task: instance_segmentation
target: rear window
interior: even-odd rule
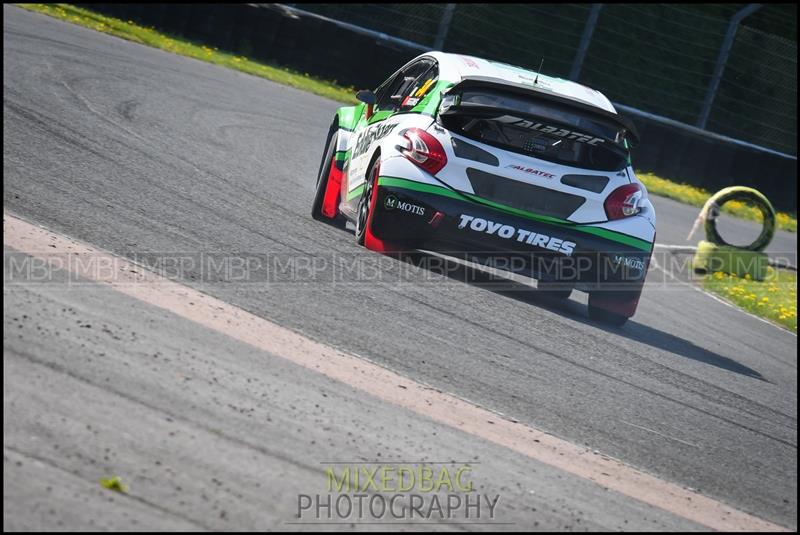
[[[444,105],[454,104],[458,105],[449,111],[443,108],[440,120],[445,127],[464,136],[499,148],[549,161],[586,169],[605,171],[617,171],[627,166],[626,131],[612,122],[566,105],[487,90],[466,90],[447,99]]]

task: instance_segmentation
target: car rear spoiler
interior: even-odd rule
[[[526,97],[539,99],[567,106],[585,113],[591,116],[609,121],[628,132],[626,136],[632,147],[639,144],[638,130],[630,119],[588,104],[579,100],[559,95],[541,88],[485,77],[467,77],[447,90],[445,94],[454,94],[459,93],[466,89],[489,89],[500,90]],[[470,106],[469,110],[476,111],[497,112],[498,108],[485,106]],[[516,110],[505,110],[521,117],[534,118]],[[466,109],[456,105],[451,111],[466,111]]]

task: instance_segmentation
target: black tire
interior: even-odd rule
[[[776,216],[774,208],[766,197],[755,189],[741,186],[732,186],[719,191],[709,199],[703,209],[706,215],[704,224],[707,241],[719,246],[729,246],[752,251],[763,251],[774,238]],[[752,202],[760,211],[763,217],[762,231],[756,240],[748,245],[739,245],[735,246],[726,242],[719,233],[716,227],[716,220],[720,213],[722,205],[732,200]]]
[[[572,293],[573,289],[572,285],[557,282],[541,281],[537,281],[537,291],[547,296],[555,299],[564,300],[569,299]]]
[[[320,165],[317,178],[315,196],[313,201],[311,214],[313,219],[341,228],[345,228],[345,220],[343,216],[339,215],[333,219],[326,217],[322,212],[322,207],[333,157],[337,145],[338,135],[338,129],[336,124],[334,123],[329,131],[327,143]]]
[[[599,307],[592,304],[592,296],[590,293],[588,307],[588,314],[590,319],[597,322],[616,327],[622,327],[627,321],[629,317],[614,313]]]
[[[365,242],[367,224],[369,224],[370,206],[373,188],[376,187],[376,177],[375,168],[380,162],[380,158],[375,158],[371,164],[367,172],[365,184],[358,206],[356,214],[356,226],[355,235],[358,244],[363,246]]]

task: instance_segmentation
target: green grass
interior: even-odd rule
[[[783,326],[796,333],[797,329],[797,272],[768,268],[769,273],[763,282],[754,281],[746,275],[744,279],[724,272],[717,272],[706,276],[702,282],[703,288],[718,295],[749,312]]]
[[[16,4],[21,7],[135,42],[233,69],[303,90],[347,104],[356,104],[355,89],[342,87],[333,82],[323,80],[287,69],[258,62],[240,55],[223,52],[211,47],[159,32],[152,28],[145,27],[67,4]],[[712,193],[690,185],[681,184],[647,173],[637,174],[651,193],[671,198],[680,202],[701,207]],[[735,216],[760,222],[761,215],[758,210],[742,203],[731,202],[724,204],[723,211]],[[777,228],[796,233],[797,222],[795,214],[777,213]]]
[[[667,197],[691,205],[702,207],[713,193],[697,187],[685,184],[679,184],[652,174],[637,172],[637,176],[645,185],[649,193]],[[731,201],[723,205],[723,212],[741,218],[760,222],[762,218],[761,212],[755,207],[736,201]],[[777,228],[791,232],[797,232],[797,224],[796,215],[778,212],[776,216],[776,224]]]
[[[157,31],[153,28],[143,27],[132,22],[102,15],[92,11],[67,4],[16,4],[20,7],[135,42],[233,69],[303,90],[344,103],[356,104],[355,89],[342,87],[337,84],[287,69],[254,61],[243,56],[220,51],[216,49]]]

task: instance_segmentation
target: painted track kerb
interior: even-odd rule
[[[601,486],[717,530],[786,531],[782,527],[737,510],[717,501],[640,471],[634,468],[528,426],[503,419],[494,413],[446,393],[436,390],[355,356],[341,352],[199,291],[164,278],[132,262],[37,226],[4,212],[3,233],[5,246],[47,261],[55,255],[89,255],[117,268],[113,274],[110,270],[81,270],[78,263],[67,266],[73,273],[96,282],[107,284],[117,291],[168,311],[311,370],[318,372],[378,398],[410,410],[446,425],[505,447],[536,460],[597,483]]]

